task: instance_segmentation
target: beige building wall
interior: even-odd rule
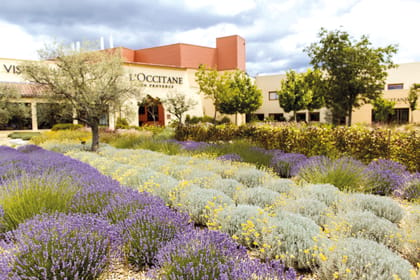
[[[413,83],[420,83],[420,61],[415,63],[410,63],[400,64],[397,68],[389,69],[384,90],[384,98],[395,102],[395,108],[398,114],[404,114],[408,109],[408,114],[409,122],[420,123],[420,100],[417,101],[417,109],[413,112],[409,109],[408,96],[410,88]],[[373,106],[371,104],[367,104],[355,110],[352,115],[353,124],[361,123],[368,124],[372,124],[372,110]]]
[[[200,94],[198,85],[195,80],[196,69],[161,66],[138,63],[124,63],[127,79],[133,81],[137,80],[143,83],[142,92],[142,96],[150,95],[152,98],[166,99],[168,93],[181,93],[186,95],[190,99],[194,100],[196,104],[192,109],[184,113],[184,117],[188,114],[191,116],[205,116],[203,115],[214,116],[214,110],[213,101]],[[19,64],[24,60],[12,59],[0,59],[0,82],[27,83],[20,74]],[[110,128],[114,128],[116,120],[120,116],[126,118],[130,124],[135,126],[139,124],[138,113],[138,100],[127,100],[126,104],[119,111],[110,113],[109,122]],[[163,103],[165,126],[177,118],[168,112]],[[31,103],[33,108],[32,117],[36,116],[36,105],[40,100],[33,98],[26,98],[25,101]],[[238,115],[238,124],[245,123],[245,115]],[[37,122],[33,117],[33,130],[37,130]],[[228,115],[232,122],[235,123],[235,116]],[[218,119],[224,117],[218,113],[217,115]],[[167,82],[168,78],[177,82]]]
[[[409,109],[408,96],[410,88],[413,83],[420,83],[420,62],[415,63],[409,63],[401,64],[396,68],[388,70],[388,76],[386,80],[386,84],[384,90],[384,98],[395,102],[396,114],[403,118],[408,115],[408,122],[420,123],[420,96],[417,102],[417,109],[413,112]],[[264,75],[256,77],[256,85],[262,90],[263,96],[263,105],[254,113],[264,115],[264,118],[268,118],[270,114],[277,113],[283,113],[286,118],[290,118],[292,113],[287,114],[280,108],[278,100],[270,99],[270,92],[274,92],[280,88],[281,80],[285,78],[286,74],[278,74],[276,75]],[[366,124],[372,124],[372,110],[373,106],[370,104],[366,104],[361,107],[353,111],[352,118],[352,123],[355,124],[361,123]],[[320,122],[329,122],[329,112],[325,107],[320,110],[316,110],[315,112],[320,112]],[[299,111],[300,114],[306,111]]]
[[[279,101],[276,97],[277,97],[276,91],[280,89],[281,81],[286,78],[286,74],[278,74],[274,75],[263,75],[255,77],[256,85],[261,89],[263,96],[263,103],[261,107],[253,113],[263,115],[265,120],[274,114],[282,114],[288,120],[293,117],[293,112],[286,113],[280,106]],[[328,122],[328,111],[324,108],[321,109],[312,111],[315,113],[319,113],[319,122]],[[302,110],[297,112],[298,113],[307,115],[305,116],[306,121],[311,121],[309,116],[310,112],[306,110]]]

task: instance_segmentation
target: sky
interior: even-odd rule
[[[246,62],[247,71],[251,76],[284,73],[289,70],[303,71],[310,66],[308,55],[302,50],[312,43],[320,41],[318,35],[321,29],[346,31],[355,40],[359,40],[362,35],[367,35],[373,47],[384,47],[391,44],[398,45],[398,51],[392,60],[397,63],[420,62],[420,0],[110,0],[5,0],[0,6],[0,58],[29,59],[38,59],[37,51],[54,42],[69,44],[78,41],[98,41],[104,36],[105,48],[110,46],[110,36],[115,47],[121,46],[133,49],[139,49],[178,43],[185,43],[211,47],[215,47],[217,37],[239,35],[246,40]]]

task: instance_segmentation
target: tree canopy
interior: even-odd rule
[[[40,61],[24,62],[21,66],[23,76],[28,80],[43,85],[45,89],[45,94],[55,102],[64,102],[70,104],[77,113],[77,118],[92,128],[92,146],[91,148],[94,152],[99,146],[99,125],[102,118],[120,107],[130,98],[138,98],[141,93],[140,87],[126,78],[121,57],[118,52],[94,51],[83,50],[79,51],[68,50],[59,45],[52,48],[46,48],[40,51],[41,59],[50,59],[47,61]]]
[[[227,91],[227,84],[226,82],[228,78],[228,73],[220,74],[216,69],[208,68],[204,65],[200,65],[198,70],[195,74],[196,78],[196,82],[198,83],[200,92],[204,94],[204,96],[212,100],[215,108],[214,119],[216,119],[216,112],[220,112],[220,100],[221,96],[225,95]]]
[[[353,40],[347,32],[338,30],[328,31],[322,28],[319,34],[320,41],[313,43],[303,50],[308,54],[315,69],[320,69],[324,74],[322,80],[325,90],[324,94],[326,106],[332,110],[334,115],[340,117],[346,117],[348,126],[351,124],[351,117],[353,109],[358,107],[375,99],[380,96],[384,88],[387,74],[386,70],[395,66],[391,59],[393,54],[397,52],[396,46],[392,45],[381,48],[374,48],[369,40],[367,36],[362,36],[359,41]]]
[[[324,103],[323,100],[322,90],[319,86],[318,80],[320,79],[320,72],[309,69],[304,73],[296,73],[295,71],[291,70],[286,73],[286,78],[281,81],[280,90],[277,91],[280,106],[286,113],[293,112],[293,119],[296,121],[296,111],[305,109],[312,110],[321,108]]]
[[[214,118],[216,118],[216,111],[225,114],[245,114],[250,113],[258,109],[262,104],[262,93],[247,74],[241,70],[237,70],[233,72],[227,72],[221,73],[216,70],[201,65],[196,73],[196,80],[202,93],[207,97],[212,99],[215,107],[215,113]]]
[[[226,114],[248,114],[253,112],[259,108],[262,104],[262,93],[260,89],[254,84],[249,76],[243,71],[237,70],[228,76],[227,84],[227,88],[224,94],[220,96],[219,107],[220,112]]]

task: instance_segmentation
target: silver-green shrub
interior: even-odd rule
[[[363,279],[387,280],[394,279],[404,279],[402,280],[415,279],[409,274],[413,268],[410,263],[383,245],[370,240],[351,238],[345,238],[337,241],[333,250],[326,251],[326,258],[321,262],[316,274],[321,280],[342,279],[356,280]]]
[[[259,170],[254,167],[255,168],[247,167],[241,167],[236,170],[235,170],[233,175],[232,178],[235,179],[250,188],[252,188],[260,185],[264,185],[265,181],[268,180],[269,176],[266,172]]]
[[[197,224],[206,225],[209,220],[210,208],[214,207],[221,206],[225,207],[234,204],[233,200],[221,191],[210,189],[206,189],[198,187],[192,187],[181,196],[180,195],[178,203],[180,208],[188,213],[193,221]]]
[[[334,186],[330,184],[308,184],[310,185],[305,185],[301,190],[300,195],[304,197],[307,197],[314,198],[324,203],[329,207],[334,206],[338,203],[340,197],[341,191],[337,188]]]
[[[262,187],[256,187],[252,188],[246,188],[238,191],[236,194],[235,200],[237,204],[246,204],[255,205],[263,208],[271,205],[275,203],[281,196],[278,192]]]
[[[352,204],[356,209],[369,211],[380,217],[382,217],[394,223],[398,223],[402,219],[404,215],[404,211],[398,203],[391,198],[369,194],[356,193],[348,196]]]
[[[255,205],[250,205],[240,204],[239,206],[231,205],[219,211],[214,218],[214,222],[217,229],[232,236],[240,243],[245,246],[251,247],[259,243],[261,236],[261,231],[264,221],[269,218],[268,214],[263,211],[263,209]]]
[[[262,186],[268,189],[270,189],[279,193],[289,193],[292,189],[292,188],[296,187],[295,183],[290,179],[280,178],[274,178],[271,180],[269,180]]]
[[[221,191],[233,199],[235,198],[235,194],[242,189],[246,188],[245,186],[236,180],[232,179],[222,178],[211,182],[213,183],[207,187],[209,188]]]
[[[318,250],[322,247],[320,242],[321,230],[319,226],[312,220],[297,214],[281,210],[277,210],[276,215],[269,220],[266,226],[270,231],[265,233],[262,237],[263,250],[260,250],[261,257],[266,258],[279,258],[285,262],[286,266],[302,269],[310,269],[317,265],[318,259]],[[321,241],[327,242],[327,239]]]
[[[401,244],[401,239],[399,231],[398,226],[386,219],[377,216],[371,212],[365,211],[352,211],[345,213],[342,217],[348,225],[348,230],[344,234],[348,237],[353,237],[367,239],[375,241],[393,249],[399,248]]]
[[[420,205],[409,205],[407,208],[407,213],[401,221],[400,223],[401,229],[403,233],[403,243],[401,247],[400,247],[398,251],[405,256],[406,259],[410,261],[413,265],[417,265],[420,259]]]
[[[287,211],[299,214],[303,216],[311,219],[320,226],[322,226],[326,223],[327,219],[326,215],[329,211],[328,206],[324,203],[316,199],[312,198],[301,198],[294,200],[287,200],[285,206],[282,208]]]

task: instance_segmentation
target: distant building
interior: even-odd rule
[[[384,98],[395,102],[394,111],[395,113],[389,121],[402,124],[411,122],[420,123],[420,109],[411,112],[408,101],[408,96],[410,88],[414,83],[420,83],[420,62],[416,63],[410,63],[400,64],[399,67],[388,70],[388,76],[385,83],[384,94]],[[276,75],[261,75],[256,77],[256,85],[263,91],[263,105],[254,113],[253,117],[261,120],[268,119],[280,121],[288,119],[292,116],[292,112],[286,114],[279,104],[277,92],[280,88],[281,80],[286,78],[286,74],[278,74]],[[323,123],[330,122],[330,113],[325,107],[319,110],[315,110],[310,112],[306,110],[298,111],[297,116],[298,121],[315,122],[319,122]],[[360,123],[371,124],[375,122],[373,111],[373,106],[370,104],[366,104],[361,107],[353,110],[352,119],[352,124]],[[417,109],[420,107],[420,99],[418,101]]]
[[[205,115],[214,116],[214,107],[211,101],[199,94],[199,89],[195,79],[195,74],[200,64],[222,71],[226,71],[239,69],[245,71],[246,55],[245,40],[238,35],[216,38],[216,48],[179,43],[170,45],[134,50],[122,47],[113,49],[119,50],[124,59],[124,66],[129,80],[136,80],[143,83],[144,95],[158,101],[164,99],[169,91],[180,92],[197,101],[197,105],[187,113],[194,116],[201,116]],[[23,60],[15,59],[0,58],[0,84],[12,84],[16,86],[22,95],[22,99],[17,101],[26,103],[31,107],[32,117],[29,123],[30,129],[38,130],[38,114],[37,107],[45,103],[36,85],[30,84],[21,78],[19,65]],[[162,125],[166,125],[175,118],[165,110],[165,106],[159,102],[153,110],[147,110],[146,106],[135,102],[131,102],[130,113],[112,112],[102,122],[113,128],[117,117],[124,117],[128,120],[130,125],[140,125],[153,122]]]

